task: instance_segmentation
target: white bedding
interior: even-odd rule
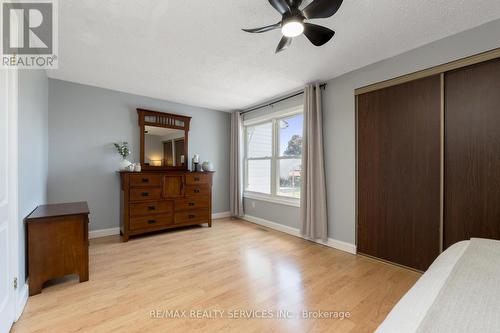
[[[439,256],[429,268],[416,283],[397,304],[389,314],[386,319],[379,327],[376,332],[381,333],[387,333],[416,332],[427,313],[427,312],[434,302],[445,282],[449,276],[453,268],[468,246],[469,241],[462,241],[451,246]]]

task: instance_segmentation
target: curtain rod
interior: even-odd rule
[[[255,111],[259,109],[267,107],[272,106],[278,103],[289,99],[295,97],[299,96],[305,93],[303,92],[305,91],[301,91],[294,94],[284,97],[280,99],[267,104],[262,105],[249,109],[240,112],[241,115],[250,112]],[[325,88],[327,85],[327,83],[322,83],[324,84],[320,84],[320,88]]]

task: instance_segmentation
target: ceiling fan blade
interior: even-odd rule
[[[325,27],[313,24],[308,23],[304,23],[304,34],[310,41],[310,42],[316,46],[321,46],[325,44],[332,39],[335,34],[333,30]]]
[[[290,11],[290,7],[289,6],[285,0],[269,0],[269,3],[282,15]]]
[[[287,2],[290,8],[297,8],[301,5],[302,1],[303,0],[287,0]]]
[[[263,27],[251,29],[242,29],[243,31],[251,33],[261,33],[269,31],[280,28],[281,26],[281,22],[275,24]]]
[[[278,53],[284,50],[290,46],[292,41],[292,38],[284,36],[283,36],[279,43],[275,52],[276,53]]]
[[[305,8],[302,12],[304,16],[308,19],[328,18],[334,15],[338,10],[342,4],[343,0],[315,0]]]

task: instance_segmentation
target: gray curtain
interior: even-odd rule
[[[242,145],[243,141],[242,134],[242,124],[241,115],[238,111],[231,114],[231,128],[230,151],[230,211],[232,216],[237,217],[241,217],[244,215],[243,206],[243,160],[242,161],[243,150]]]
[[[322,102],[321,89],[319,84],[305,86],[304,98],[304,125],[302,155],[302,173],[300,217],[301,225],[301,234],[306,237],[313,240],[320,239],[326,242],[328,237],[327,226],[327,215],[323,144],[322,115]]]

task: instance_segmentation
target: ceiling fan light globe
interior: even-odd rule
[[[285,23],[282,28],[282,34],[287,37],[296,37],[300,35],[304,32],[304,26],[302,22],[294,21],[290,21],[286,23]]]

